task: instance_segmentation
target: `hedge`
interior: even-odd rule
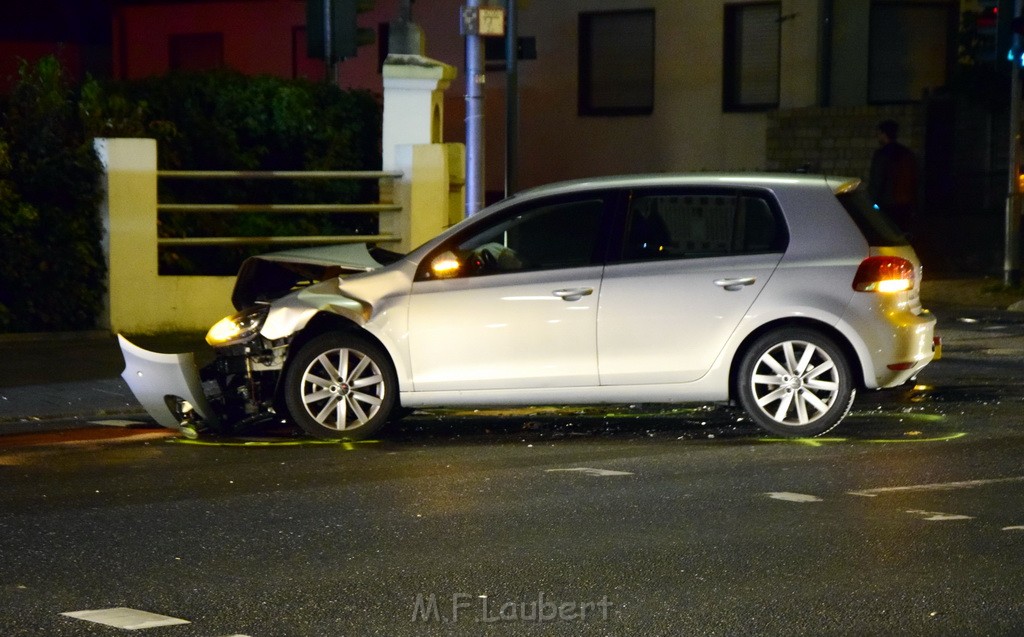
[[[381,105],[377,96],[365,91],[343,91],[332,85],[268,77],[251,77],[228,71],[163,76],[134,81],[87,81],[72,87],[55,57],[21,66],[18,82],[9,96],[0,97],[0,265],[0,332],[75,330],[96,328],[103,307],[106,275],[99,215],[101,170],[92,145],[93,137],[152,137],[157,139],[161,169],[256,170],[361,170],[380,166]],[[367,202],[376,199],[375,182],[307,183],[195,181],[162,183],[160,201],[263,203]],[[376,217],[366,216],[168,215],[160,217],[161,233],[167,236],[358,234],[376,234]],[[233,274],[240,260],[252,251],[162,251],[160,267],[163,273]]]

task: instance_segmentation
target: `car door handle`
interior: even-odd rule
[[[583,297],[593,294],[593,288],[569,288],[567,289],[561,289],[553,291],[553,295],[565,301],[578,301]]]
[[[745,286],[749,286],[755,283],[756,281],[755,277],[744,277],[740,278],[728,278],[718,279],[714,281],[714,284],[729,291],[737,291]]]

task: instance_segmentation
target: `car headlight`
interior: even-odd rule
[[[213,347],[220,347],[238,344],[248,341],[258,333],[269,311],[269,306],[255,306],[222,319],[212,326],[206,336],[206,342]]]

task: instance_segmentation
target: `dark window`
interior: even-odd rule
[[[169,66],[171,71],[202,71],[220,68],[224,66],[223,33],[200,33],[194,34],[171,35],[169,39]]]
[[[786,231],[769,201],[760,195],[733,192],[646,194],[634,197],[630,204],[624,243],[623,258],[628,261],[694,258],[777,252],[783,251],[787,241]]]
[[[872,3],[870,17],[869,56],[870,62],[868,97],[869,103],[894,103],[922,100],[926,91],[946,85],[956,52],[957,7],[947,3],[913,3],[888,1]]]
[[[781,5],[778,1],[769,3],[729,4],[725,5],[723,76],[723,111],[745,111],[768,110],[778,108],[780,91],[780,31]]]
[[[603,208],[603,202],[600,198],[547,205],[522,212],[459,244],[455,251],[462,261],[474,262],[474,273],[487,273],[528,270],[542,270],[586,266],[593,262]]]
[[[897,225],[880,210],[871,199],[866,186],[861,185],[857,189],[838,194],[837,198],[858,227],[870,246],[876,247],[889,246],[902,246],[908,244],[907,238]]]
[[[580,267],[597,263],[603,258],[602,221],[606,201],[602,196],[562,198],[523,205],[487,222],[485,227],[477,226],[454,238],[425,259],[416,279],[450,278]],[[438,264],[446,264],[445,269],[435,269]]]
[[[654,107],[654,77],[655,13],[652,8],[647,10],[580,13],[579,21],[579,114],[586,116],[629,115],[650,115]]]

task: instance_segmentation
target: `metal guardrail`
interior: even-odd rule
[[[368,213],[401,212],[401,206],[393,204],[194,204],[183,203],[165,204],[157,203],[158,212],[233,214],[259,212],[291,214],[318,213]],[[396,171],[216,171],[194,170],[157,170],[157,178],[258,180],[275,179],[300,180],[305,179],[353,180],[370,179],[399,179],[403,173]],[[173,238],[161,237],[156,240],[159,247],[195,246],[281,245],[354,243],[369,242],[396,242],[402,239],[396,235],[390,234],[369,235],[293,236]]]

